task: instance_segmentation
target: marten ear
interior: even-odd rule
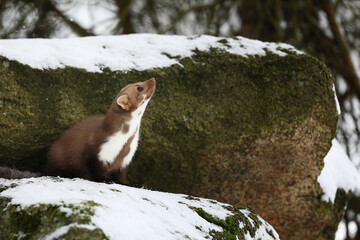
[[[123,95],[121,95],[117,100],[117,104],[122,108],[127,111],[129,111],[131,106],[131,102],[127,94]]]

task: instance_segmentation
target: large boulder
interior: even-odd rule
[[[65,129],[87,116],[106,113],[113,98],[122,87],[129,83],[155,77],[157,81],[157,89],[142,120],[139,148],[130,167],[128,179],[132,185],[211,198],[232,204],[251,205],[268,221],[273,225],[283,239],[327,239],[334,234],[339,216],[333,212],[342,212],[346,197],[340,194],[336,204],[325,204],[321,199],[321,190],[316,180],[323,166],[323,159],[329,150],[336,130],[338,115],[332,88],[334,80],[325,65],[309,55],[298,52],[289,45],[268,43],[241,38],[218,38],[207,36],[192,37],[148,35],[131,35],[127,36],[55,40],[13,40],[1,41],[0,48],[0,105],[1,111],[0,160],[2,164],[39,172],[44,163],[46,149]]]

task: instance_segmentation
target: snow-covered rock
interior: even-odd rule
[[[279,239],[278,235],[274,229],[250,208],[239,208],[212,200],[177,194],[166,193],[134,188],[115,184],[96,183],[80,179],[69,179],[42,177],[17,180],[10,180],[0,179],[0,239],[5,239],[9,236],[18,236],[19,238],[52,240],[61,237],[72,240],[71,236],[86,236],[77,239],[87,239],[86,234],[91,234],[94,239],[140,239],[162,239],[166,240],[177,239],[206,239],[223,236],[232,237],[226,239]]]

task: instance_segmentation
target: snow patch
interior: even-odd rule
[[[174,64],[180,64],[176,57],[191,57],[195,50],[204,51],[208,51],[212,48],[217,48],[230,53],[246,57],[250,55],[258,55],[262,56],[266,55],[266,51],[283,56],[287,55],[286,51],[291,51],[299,54],[303,54],[288,44],[282,44],[263,42],[256,40],[247,39],[242,37],[230,38],[222,38],[205,35],[186,37],[188,36],[147,34],[129,34],[131,35],[90,37],[78,38],[56,39],[28,39],[0,40],[0,55],[12,60],[25,64],[37,69],[54,69],[59,68],[72,67],[84,69],[90,72],[99,72],[106,67],[113,71],[142,70],[156,68],[168,67]]]
[[[330,150],[326,156],[324,160],[324,167],[319,177],[318,176],[318,181],[324,193],[321,200],[334,203],[336,195],[337,189],[340,188],[344,189],[346,191],[354,191],[360,184],[360,176],[355,167],[338,141],[335,138],[332,142],[332,146]]]

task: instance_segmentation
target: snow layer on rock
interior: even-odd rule
[[[49,240],[64,234],[73,226],[85,227],[91,229],[98,226],[111,239],[183,239],[187,237],[191,239],[206,239],[211,230],[223,231],[221,227],[207,221],[201,217],[189,207],[199,208],[219,219],[223,219],[234,214],[226,209],[227,205],[213,200],[187,197],[186,195],[166,193],[134,188],[116,184],[109,184],[97,183],[79,179],[55,179],[47,177],[13,180],[0,179],[0,186],[11,187],[0,193],[1,197],[11,198],[11,204],[19,204],[22,208],[42,203],[62,206],[59,210],[71,215],[71,209],[66,209],[69,204],[80,204],[84,202],[92,201],[100,205],[94,207],[94,214],[91,218],[91,223],[86,225],[71,224],[60,228],[45,238]],[[273,239],[267,232],[271,231],[278,240],[279,238],[275,230],[259,216],[262,225],[255,234],[255,239]],[[247,217],[250,213],[247,209],[241,210]],[[245,239],[252,239],[249,234]]]
[[[338,115],[342,114],[341,113],[341,110],[337,95],[336,93],[335,84],[333,84],[333,90],[335,99],[336,107]]]
[[[179,63],[178,59],[172,58],[166,55],[185,57],[191,57],[195,50],[208,51],[212,48],[218,48],[233,54],[240,55],[246,57],[249,55],[266,55],[266,50],[284,57],[287,53],[281,50],[283,49],[295,52],[301,55],[301,53],[288,44],[280,44],[264,42],[248,39],[242,37],[228,38],[223,43],[219,42],[222,38],[205,35],[188,37],[187,36],[146,34],[131,34],[131,35],[91,37],[60,39],[28,39],[0,40],[0,55],[12,60],[25,64],[37,69],[50,69],[63,68],[67,66],[72,67],[85,69],[90,72],[99,72],[102,68],[107,67],[113,71],[120,70],[125,71],[134,69],[137,70],[166,67]]]
[[[324,160],[324,167],[319,177],[318,176],[318,181],[324,193],[322,197],[323,201],[330,201],[334,204],[337,189],[340,188],[344,189],[346,191],[354,191],[360,184],[360,176],[355,167],[338,141],[335,138],[332,142],[332,146],[330,150],[326,156]]]

